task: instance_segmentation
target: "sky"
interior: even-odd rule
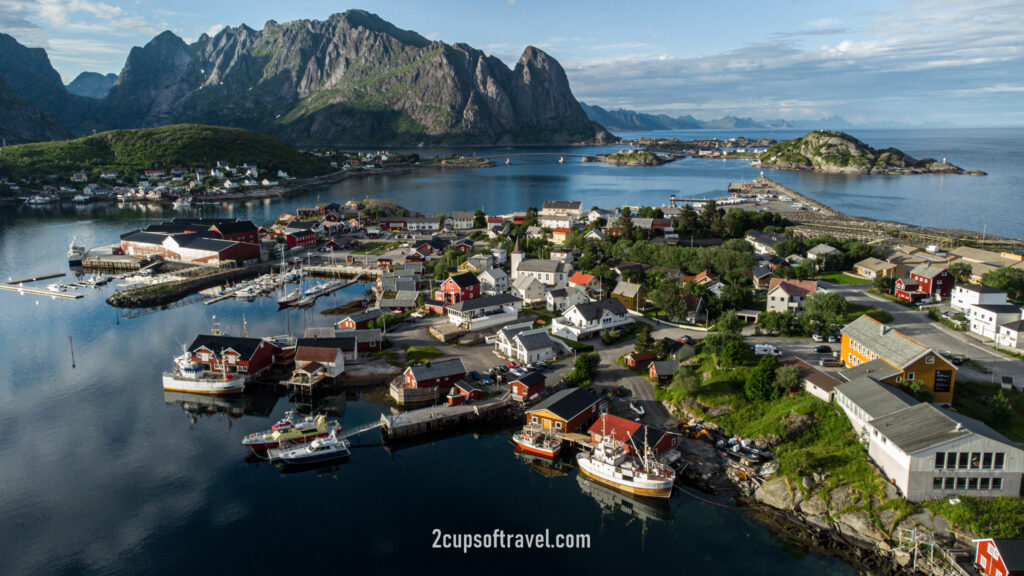
[[[836,114],[859,124],[892,122],[973,126],[1024,125],[1024,0],[872,0],[676,1],[532,0],[382,0],[348,6],[320,0],[178,0],[173,3],[144,0],[0,0],[0,29],[26,45],[46,48],[54,66],[68,83],[81,71],[119,72],[131,47],[144,44],[162,30],[170,30],[188,41],[226,26],[246,24],[259,30],[267,20],[322,19],[349,8],[364,8],[402,28],[414,30],[435,41],[468,43],[513,65],[527,44],[544,49],[564,66],[576,98],[589,104],[703,119],[732,115],[762,119],[817,119]]]

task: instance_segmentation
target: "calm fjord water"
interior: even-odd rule
[[[230,301],[208,307],[195,304],[128,318],[102,303],[115,288],[111,285],[75,302],[1,292],[0,376],[0,574],[104,574],[267,573],[306,569],[368,573],[406,573],[430,567],[512,574],[533,563],[561,571],[604,573],[665,569],[720,574],[853,574],[849,566],[781,541],[746,515],[679,494],[646,525],[624,511],[602,512],[622,500],[578,484],[575,472],[549,479],[514,456],[506,434],[469,434],[389,452],[371,438],[346,463],[326,472],[285,475],[265,464],[246,462],[241,437],[271,425],[289,406],[289,400],[254,394],[221,406],[235,411],[193,416],[182,410],[182,397],[163,394],[159,377],[181,345],[209,328],[211,314],[226,331],[239,333],[244,315],[250,334],[275,334],[327,322],[313,313],[278,313],[274,305]],[[512,211],[553,198],[577,198],[589,205],[663,204],[670,194],[721,194],[728,182],[758,175],[743,163],[684,161],[654,169],[633,169],[518,157],[507,167],[349,181],[319,193],[321,201],[383,196],[425,213],[481,207],[489,211]],[[988,232],[1024,236],[1019,198],[1021,138],[1016,133],[969,131],[946,134],[894,131],[856,135],[874,146],[895,145],[915,155],[948,156],[955,164],[989,171],[989,177],[911,177],[888,179],[829,178],[773,172],[770,176],[852,214],[979,229],[988,221]],[[0,208],[0,277],[20,277],[65,270],[64,250],[73,234],[90,246],[114,242],[122,232],[173,215],[169,212],[125,211],[99,206],[80,209]],[[450,532],[588,532],[594,541],[591,551],[432,551],[434,527]],[[316,199],[310,196],[221,207],[221,213],[263,221]],[[355,394],[326,403],[347,428],[377,418],[384,408]],[[359,298],[364,287],[355,285],[317,305],[321,307]]]

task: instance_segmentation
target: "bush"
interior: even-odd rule
[[[782,396],[796,391],[801,388],[802,375],[799,369],[793,366],[782,366],[777,369],[775,373],[775,378],[774,385]]]
[[[587,352],[577,356],[573,369],[567,376],[571,383],[583,387],[589,387],[600,361],[599,355],[595,352]]]
[[[907,380],[903,386],[906,392],[916,399],[922,402],[932,402],[934,399],[934,393],[928,389],[924,383],[918,380]]]
[[[766,356],[761,359],[756,367],[748,373],[744,387],[744,393],[748,400],[755,402],[771,400],[780,396],[778,389],[774,388],[775,374],[778,367],[778,362],[776,358],[772,356]]]

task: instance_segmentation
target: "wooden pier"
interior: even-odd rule
[[[14,291],[20,294],[30,294],[67,299],[79,299],[83,297],[80,293],[58,292],[47,289],[28,286],[24,286],[24,284],[66,276],[66,273],[54,273],[28,278],[0,283],[0,289],[10,291]]]
[[[391,415],[382,414],[380,421],[384,440],[395,440],[449,429],[483,420],[498,413],[510,404],[511,395],[507,393],[499,398],[493,398],[476,403],[453,406],[443,405],[429,407]]]

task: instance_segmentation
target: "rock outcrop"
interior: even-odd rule
[[[76,95],[88,98],[101,99],[105,97],[118,78],[117,74],[107,74],[105,75],[93,72],[82,72],[70,83],[66,87],[69,92]]]

